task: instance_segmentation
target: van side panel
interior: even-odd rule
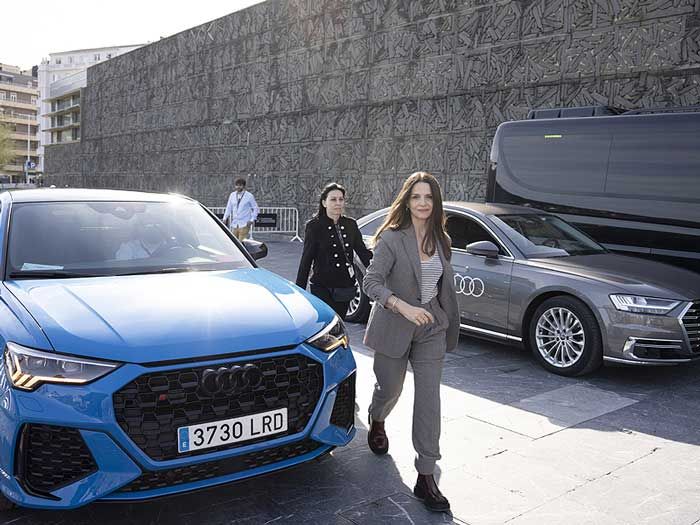
[[[491,202],[529,205],[559,214],[611,249],[652,257],[700,271],[700,113],[685,113],[519,121],[501,124],[495,135],[487,199]]]

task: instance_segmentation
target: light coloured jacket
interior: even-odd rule
[[[399,314],[384,307],[390,296],[394,295],[413,306],[420,306],[421,263],[414,228],[410,227],[402,230],[386,230],[381,234],[374,251],[374,256],[363,279],[363,290],[370,299],[375,301],[370,315],[365,334],[364,343],[375,351],[394,358],[400,357],[408,350],[417,326]],[[443,274],[438,284],[438,300],[449,321],[446,337],[446,350],[451,351],[456,347],[459,335],[459,311],[455,289],[453,270],[438,242],[438,250],[443,267]]]
[[[244,190],[239,203],[238,200],[238,195],[236,191],[232,192],[228,199],[223,218],[224,223],[230,218],[231,224],[231,228],[237,228],[244,227],[250,222],[254,222],[258,216],[259,208],[255,199],[251,193]]]

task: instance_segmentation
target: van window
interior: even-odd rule
[[[608,134],[569,134],[553,129],[551,133],[544,131],[534,135],[512,135],[503,138],[499,170],[504,167],[510,176],[526,187],[548,193],[603,193],[611,139]]]
[[[691,201],[700,202],[700,137],[693,133],[671,133],[661,130],[657,133],[615,135],[612,148],[607,180],[605,188],[606,193],[628,196],[652,197],[656,200],[662,200],[667,197]]]

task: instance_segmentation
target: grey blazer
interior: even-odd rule
[[[391,294],[414,306],[420,306],[421,263],[414,228],[410,227],[402,230],[386,230],[381,234],[374,251],[374,256],[363,279],[363,290],[368,297],[375,301],[371,311],[364,339],[364,343],[375,351],[394,358],[402,357],[408,349],[417,326],[400,315],[384,307]],[[459,312],[455,289],[453,270],[439,243],[438,249],[443,268],[443,274],[439,282],[438,297],[440,305],[447,315],[449,322],[446,337],[446,350],[450,351],[456,347],[459,335]]]

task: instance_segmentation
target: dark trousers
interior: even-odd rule
[[[326,287],[314,284],[310,284],[310,289],[311,293],[326,303],[337,313],[340,318],[344,320],[350,302],[337,302],[332,299],[329,291]]]

